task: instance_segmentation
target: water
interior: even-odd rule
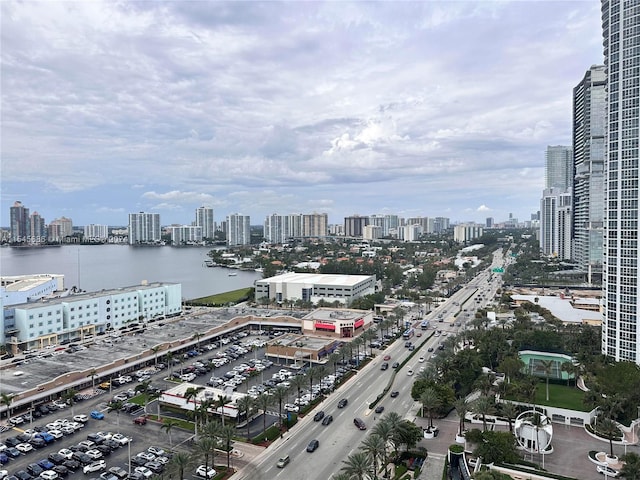
[[[190,299],[252,286],[254,281],[262,278],[262,274],[257,272],[233,270],[238,276],[228,276],[230,270],[218,267],[208,268],[203,264],[211,247],[174,248],[170,247],[133,247],[121,245],[77,245],[46,248],[0,248],[0,275],[13,275],[51,273],[64,274],[66,289],[76,285],[87,292],[137,285],[142,281],[155,282],[182,283],[182,297]]]

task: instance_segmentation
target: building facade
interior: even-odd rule
[[[101,242],[107,240],[109,235],[109,229],[107,225],[90,224],[84,226],[83,232],[84,240],[89,241]]]
[[[306,214],[302,215],[302,236],[309,238],[325,237],[328,233],[328,215],[325,213],[313,213],[311,214]]]
[[[483,234],[483,229],[482,225],[476,224],[462,224],[454,226],[454,241],[461,243],[465,243],[473,240],[482,236]]]
[[[375,293],[376,283],[376,275],[343,275],[323,274],[288,273],[255,281],[255,298],[258,304],[263,297],[280,304],[286,301],[294,301],[298,300],[315,303],[322,299],[329,302],[337,301],[342,304],[348,305],[356,298]]]
[[[216,229],[214,219],[214,213],[213,208],[203,206],[196,209],[196,215],[195,226],[201,227],[202,237],[205,239],[214,239]]]
[[[141,212],[129,214],[128,233],[130,245],[153,244],[160,243],[161,239],[160,214],[154,213],[149,213]]]
[[[250,217],[247,215],[242,215],[237,213],[227,216],[227,244],[231,246],[250,245]]]
[[[364,227],[369,224],[369,217],[355,215],[353,216],[345,217],[344,222],[344,235],[348,237],[362,237],[363,233]]]
[[[191,225],[184,225],[182,226],[174,226],[170,227],[171,237],[171,244],[174,246],[195,245],[203,243],[203,235],[202,227]]]
[[[586,73],[583,79],[573,90],[573,148],[574,162],[572,240],[573,247],[572,254],[573,260],[586,275],[588,283],[600,283],[602,279],[604,214],[604,169],[606,98],[606,74],[604,65],[593,65]]]
[[[573,167],[572,148],[568,146],[548,146],[546,151],[545,160],[545,188],[555,188],[570,189],[573,183]]]
[[[76,295],[7,306],[3,308],[4,320],[4,329],[0,330],[0,343],[5,343],[12,352],[43,348],[48,345],[60,344],[122,327],[131,322],[145,321],[157,317],[178,315],[181,311],[182,293],[180,284],[153,283],[117,289]]]
[[[30,235],[29,213],[29,209],[23,206],[22,202],[16,201],[12,207],[10,207],[10,241],[16,243],[25,243]]]
[[[73,236],[73,224],[72,220],[66,217],[61,217],[50,222],[48,229],[48,238],[50,242],[62,243],[66,238]]]
[[[560,188],[549,188],[544,190],[541,202],[540,219],[540,249],[543,254],[550,257],[555,257],[567,260],[571,259],[571,216],[572,196],[566,189]]]
[[[640,252],[640,236],[638,227],[639,175],[640,63],[640,6],[636,0],[602,0],[602,17],[604,54],[607,73],[607,101],[605,167],[605,214],[603,278],[604,318],[602,324],[602,353],[618,361],[630,361],[640,365],[640,322],[638,317],[640,301],[640,277],[638,267],[638,259]]]

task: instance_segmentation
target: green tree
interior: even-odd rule
[[[205,437],[201,437],[192,447],[193,456],[198,459],[203,459],[206,470],[207,472],[210,466],[215,468],[214,462],[215,454],[215,450],[217,447],[217,441],[215,438]],[[211,459],[211,462],[208,461]]]
[[[545,376],[546,384],[546,401],[549,402],[549,378],[555,364],[554,360],[540,360],[540,369],[544,372]]]
[[[228,470],[230,467],[230,457],[232,449],[233,444],[233,440],[235,433],[235,428],[231,425],[227,424],[220,429],[219,436],[220,447],[226,452],[227,468]]]
[[[359,480],[365,480],[368,476],[372,467],[372,459],[370,455],[363,451],[352,453],[346,460],[343,460],[344,465],[341,470],[352,478]]]
[[[13,395],[11,394],[1,393],[0,396],[0,405],[3,405],[7,407],[7,419],[9,419],[11,415],[11,408],[10,408],[13,401]]]
[[[473,402],[471,407],[473,412],[479,415],[481,415],[483,424],[483,431],[486,431],[486,416],[494,413],[495,409],[495,403],[493,398],[486,396],[480,396]]]
[[[507,418],[509,425],[509,431],[513,434],[513,425],[512,421],[517,417],[518,413],[517,407],[514,403],[510,402],[505,402],[500,404],[501,408],[501,413],[503,417]]]
[[[476,447],[473,452],[475,456],[482,458],[482,462],[486,464],[493,463],[515,463],[521,460],[518,452],[516,438],[510,432],[498,431],[484,431],[481,434],[482,441],[476,443]]]
[[[595,429],[596,433],[609,441],[610,447],[610,457],[614,457],[613,448],[613,440],[618,440],[621,436],[621,432],[619,428],[617,423],[613,420],[609,418],[605,417],[598,417],[596,422]]]
[[[237,406],[239,413],[243,413],[245,414],[247,430],[247,439],[250,439],[250,420],[251,412],[254,406],[254,399],[248,395],[247,395],[237,400]],[[240,418],[240,415],[237,416]]]
[[[389,421],[383,416],[383,419],[375,425],[372,431],[372,435],[376,435],[382,439],[385,447],[383,453],[383,458],[384,472],[383,477],[388,478],[387,472],[388,460],[388,456],[387,445],[392,441],[393,435],[393,427]]]
[[[73,417],[75,414],[74,410],[75,398],[78,393],[75,389],[69,388],[71,389],[66,390],[62,397],[63,400],[68,404],[69,404],[71,408],[71,413]]]
[[[630,452],[623,455],[620,460],[623,462],[623,466],[619,471],[621,478],[628,480],[640,480],[640,455],[634,452]]]
[[[174,454],[168,464],[168,470],[171,474],[171,472],[177,473],[177,478],[181,479],[185,478],[184,476],[184,472],[189,466],[192,460],[192,458],[188,453],[179,452]]]
[[[169,418],[165,418],[161,426],[161,430],[165,431],[166,432],[169,439],[170,446],[172,447],[172,437],[171,432],[173,429],[179,425],[179,423],[175,420]]]
[[[272,396],[265,394],[260,394],[256,399],[256,406],[262,411],[263,423],[263,432],[266,432],[266,426],[267,410],[272,403]]]
[[[279,418],[282,422],[283,415],[282,417],[283,404],[286,400],[288,396],[289,392],[287,388],[283,386],[277,386],[273,391],[273,400],[278,404],[279,408]],[[288,430],[288,421],[283,422],[287,427]]]
[[[374,480],[377,480],[378,463],[378,459],[385,456],[386,450],[386,443],[384,439],[378,435],[372,434],[364,438],[361,444],[361,449],[366,453],[371,456],[372,460],[372,464],[373,476]]]
[[[219,408],[221,413],[220,413],[222,425],[223,427],[225,424],[225,419],[224,406],[228,404],[231,400],[231,398],[225,395],[218,395],[215,402],[216,407],[216,411],[218,407]]]
[[[437,393],[435,389],[428,387],[422,393],[420,397],[420,403],[422,404],[422,408],[423,412],[422,415],[423,417],[426,410],[429,420],[429,428],[432,429],[433,427],[433,414],[438,410],[440,400]]]
[[[463,435],[465,430],[465,418],[466,414],[469,410],[469,404],[465,397],[459,397],[454,403],[454,407],[459,418],[459,429],[458,431],[459,435]]]

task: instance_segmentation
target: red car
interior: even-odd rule
[[[134,424],[141,425],[146,425],[147,421],[146,417],[142,416],[138,417],[136,417],[133,421]]]
[[[386,355],[383,357],[383,361],[384,360],[386,361],[391,359],[391,356],[390,355]]]

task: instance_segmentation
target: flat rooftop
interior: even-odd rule
[[[272,283],[276,282],[289,283],[318,284],[341,286],[353,286],[371,277],[370,275],[347,275],[331,274],[297,273],[292,272],[267,278],[259,281]]]
[[[13,292],[27,291],[33,288],[48,282],[54,279],[59,279],[65,276],[58,274],[33,274],[35,275],[5,276],[0,278],[0,284],[6,291]]]
[[[270,346],[276,344],[286,347],[295,348],[303,348],[311,350],[319,350],[336,342],[339,339],[332,338],[306,335],[302,335],[289,333],[290,334],[284,334],[269,342]]]
[[[326,320],[330,321],[351,320],[356,320],[368,314],[369,312],[363,310],[333,309],[323,309],[315,310],[303,318],[307,320]]]

